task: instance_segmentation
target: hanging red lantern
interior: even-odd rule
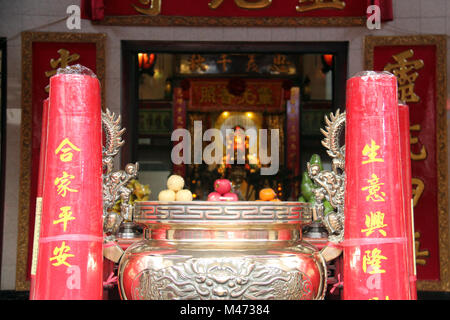
[[[331,54],[325,54],[324,53],[323,58],[327,66],[332,67],[333,63],[333,55]]]
[[[144,53],[138,53],[138,61],[139,69],[150,69],[153,65],[155,61],[155,54],[151,53],[152,54]]]
[[[333,64],[334,56],[331,54],[323,54],[321,58],[323,66],[322,70],[323,74],[325,74],[331,70],[333,69]]]

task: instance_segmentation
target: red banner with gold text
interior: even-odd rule
[[[173,130],[180,129],[187,129],[186,110],[186,102],[183,96],[183,89],[176,87],[178,88],[174,88],[173,101]],[[181,175],[179,176],[185,177],[186,169],[185,164],[181,163],[179,164],[174,164],[172,169],[174,174]],[[174,146],[180,142],[176,141],[172,143]],[[189,97],[184,97],[187,98]]]
[[[284,99],[282,81],[278,80],[264,80],[260,79],[256,80],[249,79],[238,84],[241,88],[242,92],[238,95],[231,94],[229,89],[235,87],[233,80],[221,79],[194,79],[190,81],[190,97],[188,110],[203,111],[209,111],[213,109],[219,110],[236,111],[240,111],[244,110],[249,111],[262,112],[266,111],[271,112],[284,112]]]
[[[410,125],[410,146],[415,248],[415,252],[418,290],[450,291],[450,283],[448,237],[447,147],[446,96],[447,92],[446,83],[446,36],[422,35],[424,36],[380,37],[367,37],[365,42],[366,52],[366,68],[381,71],[385,70],[392,73],[397,77],[399,100],[404,102],[409,107]]]
[[[290,89],[290,99],[286,103],[286,112],[287,142],[287,151],[286,153],[287,159],[286,163],[288,168],[292,171],[293,176],[295,177],[300,175],[300,129],[299,125],[300,121],[300,87],[295,87]],[[299,181],[296,181],[292,187],[292,196],[296,199],[298,198],[299,188]]]
[[[82,0],[82,18],[89,19],[102,23],[111,24],[167,24],[169,20],[172,25],[237,25],[248,24],[250,20],[244,20],[248,18],[267,18],[257,21],[257,25],[303,25],[314,24],[314,19],[318,19],[316,23],[325,24],[362,25],[365,20],[367,7],[374,4],[381,8],[381,16],[383,20],[392,20],[392,0],[196,0],[194,5],[192,1],[178,0]],[[138,19],[126,19],[130,17],[138,17]],[[223,20],[231,17],[231,21]]]
[[[436,141],[436,48],[432,46],[400,46],[396,47],[376,47],[374,51],[374,70],[385,70],[396,73],[399,83],[399,99],[407,104],[410,108],[411,160],[415,223],[417,271],[418,279],[429,280],[439,280],[439,241],[437,195],[438,191],[436,150],[437,146]]]

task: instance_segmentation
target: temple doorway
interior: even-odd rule
[[[230,179],[240,200],[255,200],[260,189],[266,187],[275,189],[280,200],[295,200],[299,197],[301,177],[312,154],[320,154],[325,168],[330,166],[328,158],[321,144],[322,137],[320,131],[324,124],[324,116],[336,110],[345,108],[345,81],[347,77],[347,43],[192,43],[188,42],[178,43],[124,41],[122,45],[123,78],[122,113],[124,124],[128,131],[122,157],[122,164],[139,161],[139,182],[150,186],[151,191],[150,200],[157,199],[158,192],[166,188],[164,183],[169,175],[175,173],[183,176],[195,199],[205,201],[215,179],[222,177]],[[226,139],[226,130],[256,130],[256,142],[259,146],[261,128],[269,131],[267,155],[279,162],[277,173],[270,175],[261,175],[261,168],[270,165],[261,161],[258,148],[253,149],[247,136],[241,141]],[[171,156],[175,141],[170,140],[175,129],[186,129],[191,134],[191,163],[177,164],[173,163]],[[213,146],[223,148],[222,162],[211,164],[195,159],[194,139],[200,139],[201,150]],[[221,141],[202,139],[207,129],[216,129],[223,133]],[[278,154],[270,154],[270,143],[273,130],[277,131],[279,142]],[[197,130],[195,124],[201,124],[201,128]],[[228,143],[232,140],[232,153]],[[238,153],[244,157],[238,161]]]

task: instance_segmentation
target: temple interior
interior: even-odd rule
[[[203,86],[199,88],[199,96],[195,101],[187,100],[187,112],[181,116],[186,117],[187,128],[193,136],[194,121],[202,121],[204,126],[202,134],[209,128],[220,129],[225,136],[226,129],[242,128],[243,130],[278,129],[282,143],[278,156],[280,163],[279,174],[264,180],[258,173],[258,151],[253,155],[249,154],[248,140],[245,144],[246,163],[240,164],[235,161],[222,161],[230,163],[208,165],[204,162],[186,165],[186,179],[191,190],[196,190],[195,197],[200,200],[206,198],[209,185],[218,178],[226,178],[243,182],[240,195],[242,200],[255,200],[255,196],[263,186],[276,187],[282,200],[293,199],[299,196],[299,190],[293,190],[311,155],[315,153],[322,153],[325,167],[330,167],[330,162],[324,151],[320,150],[320,129],[324,123],[324,116],[333,111],[333,54],[303,54],[299,55],[240,53],[225,53],[204,55],[196,54],[185,54],[153,53],[144,51],[139,53],[136,66],[139,70],[138,107],[139,120],[138,131],[138,140],[129,142],[137,145],[137,160],[140,165],[140,182],[152,185],[152,194],[150,199],[156,199],[159,192],[165,188],[163,178],[169,176],[172,170],[171,157],[172,144],[170,139],[173,128],[173,86],[183,81],[185,82],[202,80]],[[298,110],[295,114],[297,125],[301,128],[300,137],[293,142],[301,150],[300,157],[301,168],[288,167],[285,160],[289,139],[286,127],[288,114],[285,100],[280,98],[283,93],[283,83],[300,89]],[[276,89],[281,92],[274,92],[267,88],[244,87],[251,81],[258,82],[267,80],[280,84]],[[235,106],[231,103],[233,98],[224,85],[235,86],[240,99]],[[249,156],[255,156],[256,163],[250,168]],[[223,139],[222,146],[224,155],[227,147]],[[221,83],[214,88],[208,83]],[[210,144],[205,141],[204,146]],[[237,87],[242,84],[243,88]]]

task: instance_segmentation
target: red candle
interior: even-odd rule
[[[35,299],[84,299],[89,300],[102,299],[102,272],[103,268],[102,241],[102,147],[101,110],[100,85],[97,78],[87,74],[57,74],[50,79],[50,98],[48,114],[47,144],[45,155],[45,169],[43,186],[42,219],[39,243],[38,266],[36,277],[36,292]]]
[[[410,298],[417,301],[416,277],[414,253],[414,225],[412,215],[412,186],[410,146],[410,126],[409,109],[407,105],[400,102],[398,107],[399,109],[399,119],[400,139],[401,151],[402,171],[404,199],[404,212],[406,225],[407,245],[407,262],[409,270]]]
[[[34,235],[33,250],[32,261],[32,265],[30,275],[30,294],[29,296],[30,300],[34,300],[35,294],[35,285],[37,265],[37,257],[38,251],[40,226],[41,222],[42,196],[43,183],[45,163],[45,152],[47,136],[48,110],[49,99],[48,98],[43,101],[42,124],[41,134],[40,153],[39,165],[38,180],[37,188],[36,205],[35,216]]]
[[[403,197],[397,89],[397,78],[390,73],[364,72],[348,80],[347,84],[346,129],[346,162],[345,229],[344,252],[344,299],[409,299],[409,283],[406,259],[406,227],[403,214],[404,201]]]

